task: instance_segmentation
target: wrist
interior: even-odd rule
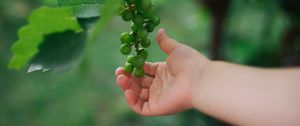
[[[200,109],[198,108],[200,102],[201,104],[202,100],[200,99],[206,99],[204,98],[207,96],[203,95],[206,89],[205,88],[209,83],[210,80],[213,80],[218,79],[218,75],[213,74],[216,73],[218,73],[218,67],[223,65],[222,61],[213,61],[209,60],[204,64],[199,69],[198,67],[197,73],[194,80],[195,80],[191,85],[191,102],[192,108]]]

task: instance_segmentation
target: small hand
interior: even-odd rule
[[[142,115],[148,116],[165,115],[171,114],[183,111],[192,108],[191,99],[192,84],[198,79],[202,69],[209,61],[208,59],[193,49],[189,47],[179,43],[175,40],[168,37],[163,29],[161,29],[158,34],[157,40],[161,49],[168,54],[168,59],[164,62],[150,63],[146,63],[144,66],[145,76],[141,78],[137,78],[132,75],[125,72],[123,68],[119,68],[116,70],[117,82],[124,91],[125,92],[125,96],[130,107],[136,112]]]

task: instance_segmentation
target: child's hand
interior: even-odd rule
[[[161,49],[170,56],[168,58],[166,62],[150,63],[146,63],[144,67],[145,73],[147,75],[142,78],[137,78],[131,75],[126,73],[123,68],[119,68],[116,70],[117,82],[124,91],[127,100],[130,107],[136,112],[142,115],[150,116],[161,115],[165,115],[174,113],[186,110],[192,108],[191,99],[192,84],[197,81],[204,67],[211,62],[208,59],[193,49],[187,46],[180,44],[174,40],[168,37],[163,29],[161,29],[158,34],[157,40]]]

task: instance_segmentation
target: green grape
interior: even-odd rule
[[[152,19],[150,19],[154,26],[158,26],[160,23],[160,17],[156,15],[154,15],[150,18]]]
[[[144,72],[143,68],[135,68],[133,72],[136,77],[143,77],[144,76]]]
[[[136,55],[132,62],[132,64],[135,68],[139,68],[143,67],[145,60],[142,56],[137,55],[137,57]]]
[[[126,63],[124,67],[124,71],[128,73],[132,73],[134,69],[133,65],[130,63]]]
[[[129,55],[127,58],[127,62],[130,63],[132,63],[134,60],[135,56],[133,55]]]
[[[140,39],[146,39],[148,35],[148,32],[144,29],[138,29],[137,33],[137,37]]]
[[[127,9],[123,10],[123,12],[121,14],[123,20],[127,22],[133,19],[133,13],[128,9]]]
[[[130,33],[126,32],[123,32],[120,37],[121,43],[122,44],[129,44],[133,41],[133,37]]]
[[[145,39],[147,40],[142,40],[141,42],[141,46],[145,48],[148,48],[151,44],[151,43],[150,39]]]
[[[150,9],[152,4],[151,1],[152,0],[137,0],[137,5],[139,9],[145,12],[149,10]]]
[[[126,55],[130,54],[131,50],[131,49],[130,45],[126,44],[122,44],[120,50],[120,52],[125,55]]]
[[[144,11],[143,16],[148,19],[152,17],[151,16],[155,13],[154,7],[152,6],[146,11]]]
[[[155,28],[155,27],[156,26],[151,23],[147,23],[145,26],[146,31],[149,32],[153,32]]]
[[[149,58],[148,57],[148,52],[144,49],[140,50],[140,51],[139,55],[143,57],[145,59]]]

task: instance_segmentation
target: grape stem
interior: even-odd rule
[[[136,41],[135,45],[137,56],[139,53],[139,43],[137,42]]]

